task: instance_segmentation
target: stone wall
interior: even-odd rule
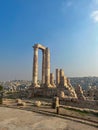
[[[65,105],[74,107],[85,108],[98,110],[98,100],[92,100],[94,101],[86,100],[82,101],[84,100],[78,100],[71,98],[67,98],[65,99],[60,99],[60,105]]]

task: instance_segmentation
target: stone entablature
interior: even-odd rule
[[[47,48],[39,44],[36,44],[33,46],[34,50],[33,63],[33,74],[32,78],[33,82],[33,87],[40,87],[37,82],[38,80],[38,49],[42,50],[42,84],[47,86],[48,87],[52,86],[50,84],[50,53],[49,48]]]

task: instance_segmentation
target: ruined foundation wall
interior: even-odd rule
[[[88,100],[83,100],[85,101],[81,100],[78,100],[70,98],[65,98],[67,99],[60,99],[60,103],[61,105],[65,105],[74,107],[85,108],[98,110],[98,100],[92,100],[94,101]]]

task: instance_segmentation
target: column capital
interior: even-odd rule
[[[33,46],[31,47],[35,49],[33,50],[40,49],[36,46]]]

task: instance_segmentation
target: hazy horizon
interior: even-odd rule
[[[3,1],[0,1],[0,81],[15,80],[32,80],[33,54],[33,50],[32,46],[36,43],[39,43],[47,47],[49,47],[51,55],[51,72],[55,73],[55,68],[61,68],[64,70],[66,77],[83,77],[94,76],[98,77],[98,0],[59,0],[28,0],[30,1],[24,0],[7,0]],[[42,55],[41,51],[39,51],[39,77],[41,77],[41,73]]]

